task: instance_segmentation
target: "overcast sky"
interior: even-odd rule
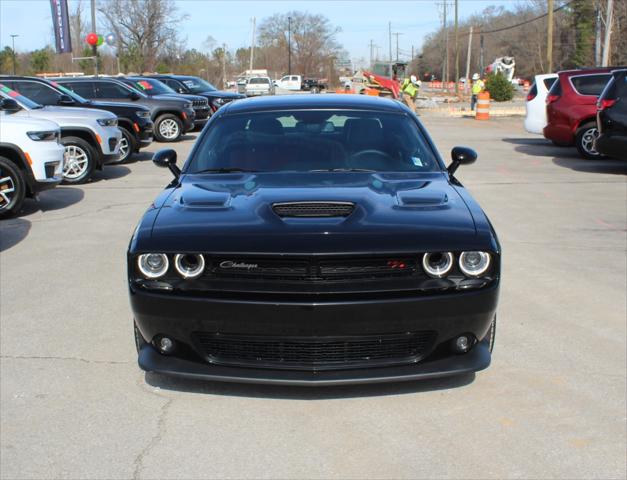
[[[187,46],[203,50],[205,39],[210,35],[220,44],[225,43],[230,50],[249,45],[251,33],[251,18],[256,17],[258,23],[271,14],[295,10],[325,14],[334,25],[341,27],[342,31],[338,36],[338,40],[350,54],[352,59],[369,58],[369,43],[371,39],[379,46],[379,56],[388,56],[388,22],[392,22],[392,31],[402,33],[399,38],[399,48],[409,55],[412,45],[419,49],[425,35],[435,30],[441,22],[441,1],[426,0],[414,1],[371,0],[351,1],[289,1],[242,1],[176,0],[179,12],[189,14],[189,19],[180,25],[181,38],[186,39]],[[11,45],[11,34],[20,35],[15,39],[17,51],[38,49],[53,42],[49,0],[0,0],[0,46]],[[502,5],[510,8],[527,0],[459,0],[459,15],[462,19],[491,5]],[[75,10],[77,0],[69,0],[70,11]],[[88,13],[89,0],[83,0]],[[450,8],[450,21],[454,13]],[[394,36],[393,47],[395,51],[396,41]],[[99,31],[102,35],[108,32]]]

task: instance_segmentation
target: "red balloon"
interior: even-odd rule
[[[86,37],[86,42],[90,45],[94,46],[97,45],[98,41],[98,35],[95,33],[89,33]]]

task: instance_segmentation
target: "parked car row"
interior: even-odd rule
[[[105,165],[125,162],[153,141],[170,142],[179,140],[184,133],[204,125],[213,113],[224,104],[246,96],[216,90],[209,83],[195,77],[172,75],[152,77],[92,77],[45,79],[32,77],[0,76],[0,217],[18,213],[25,197],[34,197],[39,191],[60,184],[80,184],[88,181],[95,170],[100,170]],[[171,88],[165,81],[181,83],[178,89]]]
[[[613,67],[562,71],[555,74],[537,75],[527,95],[525,126],[526,130],[532,133],[542,134],[556,145],[563,146],[575,146],[582,157],[588,159],[597,159],[606,156],[627,160],[627,92],[625,88],[626,69]]]

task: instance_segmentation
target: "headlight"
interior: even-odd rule
[[[135,113],[138,117],[143,118],[150,118],[150,111],[136,111]]]
[[[138,257],[138,266],[140,271],[146,278],[153,279],[161,277],[167,272],[169,265],[168,257],[164,254],[160,253],[149,253],[147,254],[143,254]]]
[[[59,133],[58,131],[32,131],[27,133],[28,137],[32,140],[37,141],[53,141],[57,140]]]
[[[190,279],[198,277],[204,270],[205,264],[204,257],[200,254],[177,254],[175,257],[175,270],[185,279]]]
[[[461,270],[467,277],[479,277],[487,271],[491,263],[491,258],[490,253],[478,251],[471,251],[467,252],[464,252],[460,255],[459,264]]]
[[[216,98],[212,100],[213,105],[218,106],[220,106],[224,104],[225,102],[226,101],[222,98]]]
[[[118,119],[116,118],[105,118],[103,119],[97,119],[98,124],[102,126],[111,127],[117,126],[118,124]]]
[[[424,253],[422,262],[423,268],[428,275],[435,278],[441,278],[450,272],[453,265],[453,254],[449,252],[436,252],[434,253]]]

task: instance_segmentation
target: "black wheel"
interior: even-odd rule
[[[63,173],[63,184],[82,184],[89,180],[96,165],[96,155],[94,150],[90,144],[81,138],[68,136],[61,138],[61,144],[65,146]]]
[[[183,128],[181,120],[176,115],[170,114],[163,114],[156,119],[154,127],[154,135],[157,141],[162,142],[173,142],[179,140],[183,132]]]
[[[579,128],[576,134],[575,145],[578,151],[583,158],[591,160],[600,159],[604,156],[595,150],[594,143],[599,134],[597,126],[595,123],[589,123]]]
[[[24,200],[26,192],[26,188],[23,175],[19,168],[15,164],[5,157],[0,157],[0,218],[11,216],[17,214],[21,210]]]
[[[140,351],[142,346],[148,343],[143,337],[136,324],[133,321],[134,331],[134,336],[135,344],[137,352],[138,354]]]
[[[122,135],[122,139],[120,141],[120,159],[112,164],[120,164],[128,161],[136,150],[137,146],[133,135],[126,128],[122,127],[118,127],[121,131]]]
[[[310,89],[310,93],[315,94],[319,93],[319,91],[320,91],[318,87],[313,87]]]

